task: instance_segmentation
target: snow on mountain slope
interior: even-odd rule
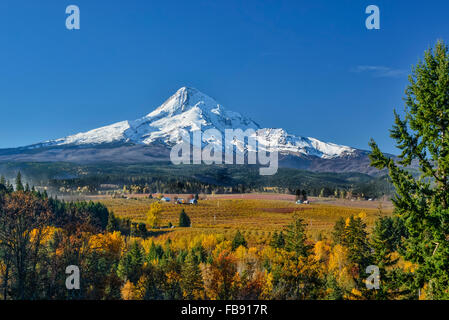
[[[66,137],[55,140],[51,140],[43,143],[29,146],[33,148],[49,146],[74,145],[93,144],[111,143],[126,140],[124,133],[130,128],[129,121],[123,121],[114,124],[96,129],[83,133],[81,133]]]
[[[315,156],[326,159],[336,157],[352,154],[356,150],[346,146],[323,142],[314,138],[299,137],[294,135],[289,134],[283,129],[261,129],[257,131],[258,137],[258,141],[263,145],[269,145],[269,144],[277,146],[278,151],[282,153],[299,153],[299,154]]]
[[[260,128],[258,124],[236,112],[227,110],[210,97],[193,88],[182,87],[172,96],[159,107],[144,117],[133,121],[124,121],[86,132],[30,146],[27,148],[73,145],[96,145],[108,143],[131,143],[145,145],[150,145],[154,143],[159,143],[170,146],[181,140],[183,130],[192,131],[199,130],[203,132],[208,129],[215,129],[219,131],[224,139],[225,135],[225,129],[240,129],[244,130],[251,129],[257,131],[257,141],[262,149],[269,145],[275,147],[279,152],[293,154],[314,156],[325,159],[338,157],[354,153],[356,149],[331,143],[326,143],[313,138],[305,138],[289,134],[283,129]],[[214,142],[221,145],[220,141]]]

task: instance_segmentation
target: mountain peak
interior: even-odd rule
[[[179,89],[178,89],[176,93],[189,92],[193,93],[197,92],[201,92],[197,89],[192,87],[184,86]]]
[[[159,107],[147,115],[147,118],[154,118],[160,116],[171,116],[187,111],[192,108],[196,107],[202,109],[218,109],[222,108],[214,99],[205,94],[201,92],[198,89],[191,87],[184,86],[179,89]]]
[[[129,143],[141,145],[160,145],[171,146],[181,140],[183,130],[191,131],[213,129],[218,130],[224,138],[226,129],[240,129],[244,131],[250,129],[257,131],[257,140],[262,147],[274,144],[279,152],[291,154],[314,156],[320,158],[332,158],[354,153],[355,149],[330,143],[325,143],[313,138],[305,138],[289,134],[283,129],[262,128],[254,121],[243,116],[239,113],[225,109],[212,98],[196,89],[191,87],[183,86],[178,90],[160,106],[146,116],[133,121],[124,121],[104,127],[59,139],[53,140],[27,147],[33,149],[52,146],[73,145],[96,145],[112,143]]]

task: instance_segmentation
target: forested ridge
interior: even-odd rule
[[[278,192],[291,193],[298,189],[306,189],[311,196],[327,196],[334,195],[336,190],[344,190],[357,196],[369,198],[376,198],[392,194],[392,186],[388,177],[384,175],[374,177],[360,173],[323,173],[294,169],[280,168],[277,174],[273,176],[260,176],[258,167],[245,165],[195,165],[149,164],[97,164],[85,165],[70,163],[0,163],[0,173],[10,172],[9,178],[14,179],[11,173],[16,174],[19,170],[33,185],[47,187],[54,194],[83,190],[94,194],[113,184],[118,189],[135,187],[137,193],[236,193],[259,192],[275,188]]]

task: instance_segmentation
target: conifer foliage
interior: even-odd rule
[[[387,168],[397,194],[393,200],[397,215],[404,223],[407,235],[403,257],[419,266],[409,286],[415,293],[416,298],[421,288],[426,288],[425,296],[433,298],[449,298],[449,227],[449,56],[448,47],[440,40],[434,48],[426,51],[423,59],[413,69],[406,92],[405,105],[405,115],[402,119],[398,113],[394,112],[395,122],[390,134],[401,151],[397,161],[383,154],[374,140],[370,142],[372,152],[370,157],[373,165],[380,169]],[[414,163],[418,165],[419,177],[415,177],[403,167]]]
[[[186,213],[184,209],[182,209],[179,218],[179,227],[189,227],[191,226],[191,222],[190,218]]]

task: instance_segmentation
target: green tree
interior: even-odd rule
[[[395,217],[380,217],[376,222],[371,234],[370,242],[371,246],[373,262],[379,269],[381,277],[381,283],[380,288],[374,291],[374,298],[387,300],[396,299],[404,295],[408,291],[402,286],[403,278],[412,276],[412,275],[395,266],[399,259],[392,256],[394,252],[400,250],[402,239],[404,235],[404,230],[398,219]]]
[[[391,217],[380,217],[375,223],[371,236],[370,242],[373,254],[373,258],[374,262],[380,269],[384,269],[395,264],[398,260],[392,258],[392,254],[397,250],[400,245],[401,237],[401,230],[396,230],[397,226],[395,223],[395,219]]]
[[[146,238],[147,236],[148,231],[145,223],[139,223],[138,226],[138,233],[140,237]]]
[[[271,246],[274,248],[281,249],[279,248],[284,248],[285,244],[285,240],[282,230],[279,234],[276,232],[275,231],[270,242],[270,246]]]
[[[238,247],[242,246],[247,247],[247,242],[246,240],[239,230],[238,229],[233,239],[232,244],[232,250],[236,250]]]
[[[119,231],[119,223],[118,219],[117,219],[112,211],[110,211],[108,217],[108,222],[106,227],[106,231],[109,232]]]
[[[345,230],[345,220],[342,218],[340,218],[336,223],[332,232],[332,239],[334,244],[341,244],[344,242]]]
[[[179,227],[190,227],[191,225],[191,221],[189,217],[185,212],[184,209],[182,209],[179,218]]]
[[[191,300],[196,298],[197,299],[201,297],[203,289],[203,283],[201,271],[197,262],[194,255],[188,254],[186,258],[181,270],[181,287],[183,291],[183,295],[185,299]]]
[[[366,267],[371,264],[371,249],[369,243],[368,234],[366,230],[366,225],[361,218],[352,216],[349,218],[349,222],[345,228],[345,232],[343,244],[348,248],[348,257],[352,262],[358,266],[359,271],[363,273]]]
[[[301,191],[300,189],[296,189],[295,194],[295,200],[297,201],[299,200],[301,195]]]
[[[335,276],[329,274],[326,280],[326,286],[328,294],[327,293],[326,299],[331,300],[343,300],[344,298],[344,290],[339,286]]]
[[[426,286],[426,297],[437,299],[449,298],[449,234],[449,132],[449,60],[448,47],[440,40],[434,49],[430,49],[425,52],[424,60],[419,62],[412,70],[406,91],[405,106],[405,115],[403,119],[395,112],[395,123],[390,133],[401,152],[397,161],[383,154],[374,140],[369,141],[372,151],[370,156],[372,165],[380,169],[387,168],[396,192],[393,202],[397,216],[404,222],[408,236],[405,243],[404,259],[419,265],[409,286],[416,292]],[[419,177],[415,177],[405,167],[413,163],[417,165]]]
[[[287,232],[285,242],[285,249],[289,251],[295,252],[297,257],[301,256],[306,257],[310,254],[310,249],[311,251],[312,246],[307,244],[306,226],[302,219],[296,218],[294,222],[287,227]]]
[[[142,267],[144,262],[144,258],[142,250],[138,242],[134,241],[131,245],[129,250],[125,253],[121,259],[117,268],[117,275],[124,280],[128,280],[135,284],[139,279],[142,274]]]
[[[366,286],[365,280],[368,275],[366,273],[366,268],[371,265],[373,265],[373,261],[369,242],[368,233],[366,229],[366,225],[360,217],[351,216],[345,227],[345,232],[343,240],[343,245],[347,247],[348,251],[347,255],[351,263],[350,267],[352,277],[356,285],[356,289],[360,291],[365,298],[374,299],[376,294],[376,290],[369,290]]]
[[[24,191],[24,186],[23,186],[21,173],[20,170],[17,174],[16,179],[16,191]]]
[[[0,184],[4,186],[6,186],[6,180],[4,176],[2,175],[0,178]]]

